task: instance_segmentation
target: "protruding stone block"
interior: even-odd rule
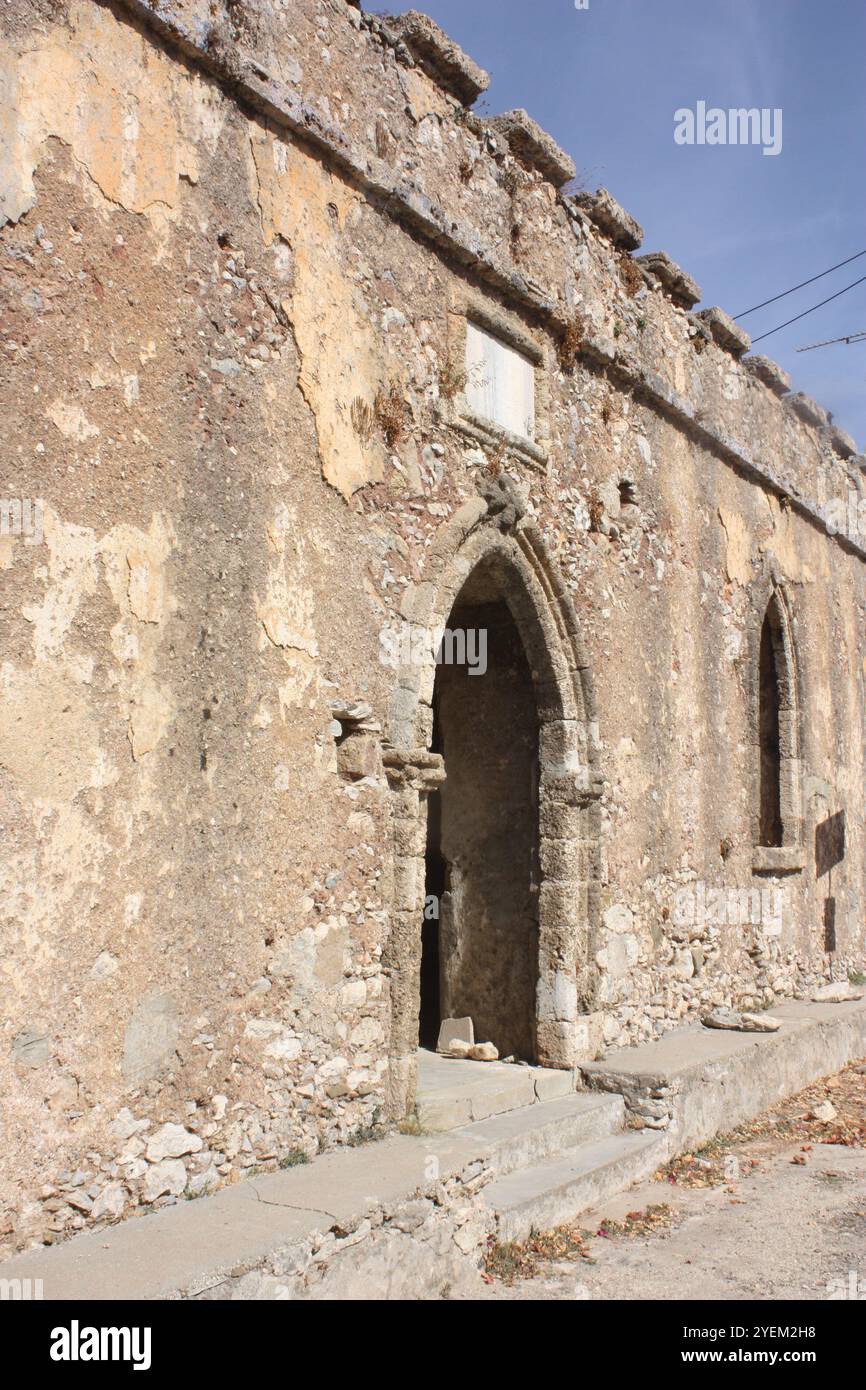
[[[678,306],[690,309],[701,300],[701,289],[694,280],[664,252],[652,252],[635,258],[638,264],[657,278],[668,295]]]
[[[573,160],[558,145],[523,109],[518,108],[502,114],[490,122],[491,128],[504,139],[517,157],[537,170],[556,187],[560,187],[575,176],[576,170]]]
[[[841,457],[847,460],[853,458],[857,453],[856,443],[848,433],[835,424],[831,422],[826,431],[830,445]]]
[[[368,703],[360,701],[352,701],[339,700],[331,702],[331,709],[334,719],[355,725],[364,724],[372,718],[372,708]]]
[[[754,354],[745,359],[744,365],[754,375],[776,394],[781,396],[790,391],[791,381],[790,377],[780,366],[767,356],[760,354]]]
[[[866,992],[861,988],[855,987],[848,981],[841,981],[820,986],[815,989],[811,996],[813,1002],[820,1003],[836,1003],[855,1002],[861,1000]]]
[[[803,392],[796,392],[787,397],[786,401],[797,414],[802,419],[808,423],[820,428],[826,427],[829,423],[829,418],[826,411],[811,398]]]
[[[428,16],[417,11],[412,10],[387,21],[388,28],[399,36],[419,64],[441,87],[450,92],[466,105],[471,105],[490,85],[490,75],[478,65]]]
[[[637,250],[642,244],[644,233],[641,226],[613,197],[607,189],[600,187],[595,194],[580,192],[574,195],[574,202],[604,234],[610,238],[616,246],[631,251]]]
[[[381,772],[380,744],[377,735],[361,732],[354,732],[342,740],[337,749],[337,764],[340,775],[353,780],[376,776]]]
[[[781,1023],[768,1015],[757,1015],[745,1012],[740,1012],[728,1007],[717,1007],[702,1017],[703,1027],[712,1029],[750,1032],[777,1032]]]
[[[455,1042],[465,1044],[468,1048],[474,1045],[474,1029],[472,1017],[443,1019],[440,1028],[437,1044],[437,1052],[448,1052]]]
[[[172,996],[163,991],[152,991],[138,1003],[128,1023],[124,1039],[122,1063],[123,1078],[129,1084],[140,1085],[154,1077],[173,1055],[179,1032],[179,1025],[176,1005]]]
[[[738,358],[751,349],[751,337],[735,321],[718,306],[713,306],[700,312],[696,317],[707,325],[715,342],[724,350]]]

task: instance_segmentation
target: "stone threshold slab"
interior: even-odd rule
[[[415,1111],[420,1124],[428,1133],[448,1131],[537,1103],[561,1098],[575,1091],[576,1076],[573,1071],[499,1062],[481,1062],[452,1058],[421,1049],[418,1054],[418,1079]]]

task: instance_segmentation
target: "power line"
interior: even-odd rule
[[[777,332],[836,299],[851,289],[866,281],[866,275],[847,286],[835,294],[797,315],[791,319],[771,330],[752,339],[752,345]]]
[[[857,259],[866,254],[866,250],[862,251],[813,277],[793,287],[734,316],[737,320],[790,294],[810,284]]]
[[[799,353],[816,349],[829,345],[834,345],[839,343],[843,343],[847,345],[854,342],[866,341],[866,330],[860,330],[851,334],[830,340],[824,340],[820,342],[802,347],[795,350]]]

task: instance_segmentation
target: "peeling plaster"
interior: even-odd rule
[[[346,499],[362,486],[383,479],[385,454],[377,441],[361,441],[351,422],[351,403],[359,397],[371,405],[382,379],[376,327],[358,308],[349,269],[347,226],[360,203],[359,197],[294,146],[281,142],[270,133],[251,133],[253,194],[259,206],[265,245],[270,246],[278,235],[286,239],[294,254],[294,280],[288,304],[301,361],[300,386],[315,418],[323,475]]]

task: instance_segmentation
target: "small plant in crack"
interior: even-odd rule
[[[373,411],[376,420],[390,449],[394,449],[405,435],[407,423],[407,408],[401,389],[395,381],[388,388],[380,387],[375,396]]]
[[[439,369],[438,377],[439,393],[442,398],[449,401],[464,391],[466,386],[466,372],[452,361],[449,361]]]
[[[279,1160],[278,1165],[280,1169],[287,1169],[309,1163],[310,1159],[305,1150],[299,1147],[294,1147],[287,1151]]]
[[[350,409],[350,416],[353,428],[363,443],[367,443],[372,436],[375,424],[373,408],[362,397],[356,397],[352,402]]]

